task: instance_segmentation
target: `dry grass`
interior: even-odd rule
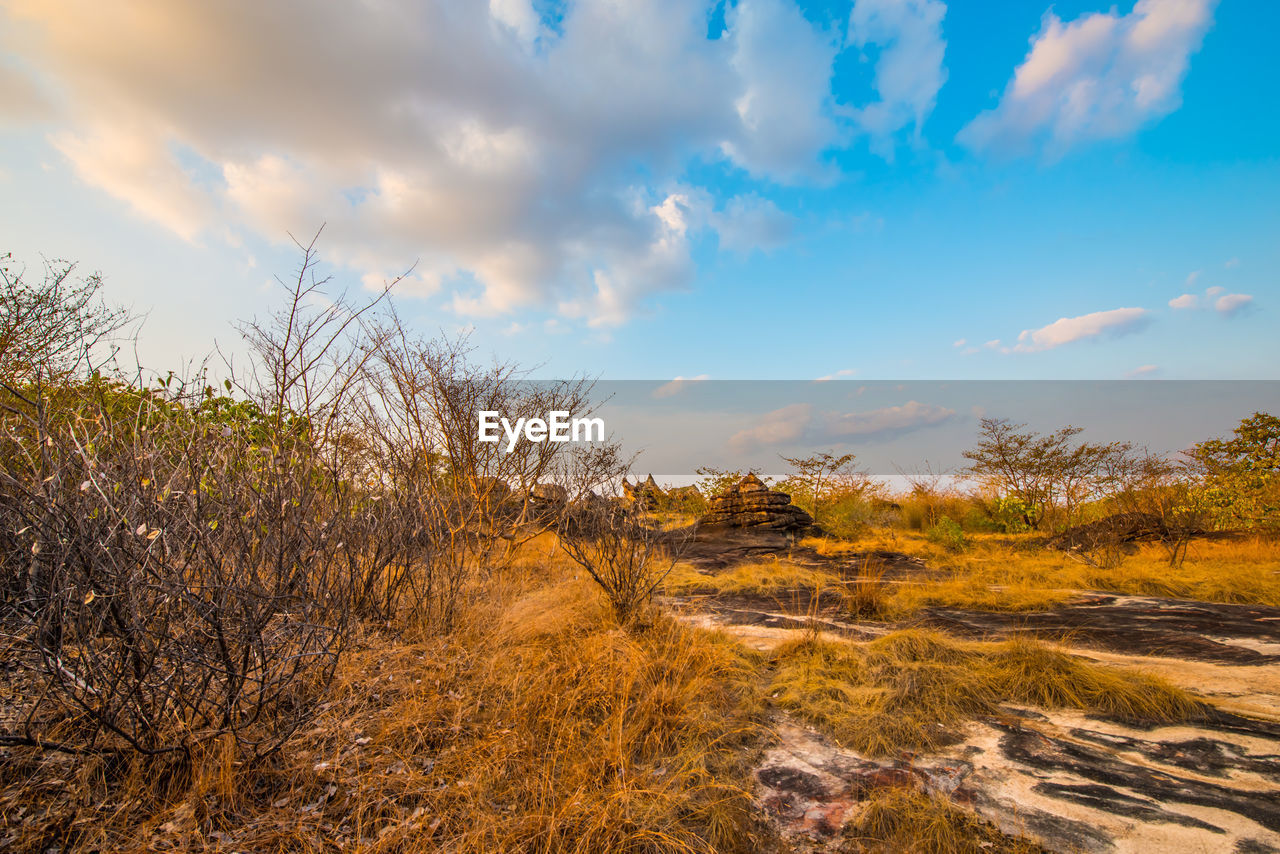
[[[1195,716],[1200,702],[1161,680],[1082,661],[1051,645],[1022,637],[999,643],[961,642],[935,632],[904,630],[868,643],[832,641],[809,634],[761,657],[716,634],[684,627],[656,611],[629,630],[621,629],[591,582],[567,563],[549,535],[527,543],[508,570],[484,578],[452,635],[366,633],[343,660],[335,682],[319,697],[313,725],[279,754],[253,768],[238,763],[229,745],[217,741],[187,763],[87,761],[22,749],[0,750],[0,850],[158,850],[415,852],[420,851],[753,851],[770,841],[755,819],[747,790],[767,698],[867,756],[937,748],[956,738],[965,723],[1009,703],[1082,709],[1128,719],[1175,721]],[[1274,594],[1278,549],[1267,542],[1198,543],[1182,574],[1163,566],[1157,549],[1142,548],[1113,578],[1061,556],[980,537],[964,555],[931,555],[926,540],[899,535],[898,548],[950,563],[947,578],[874,585],[874,609],[904,613],[925,603],[997,608],[1043,606],[1079,587],[1176,594],[1191,590],[1225,601],[1265,601]],[[968,813],[922,795],[894,790],[876,793],[845,842],[856,851],[1032,851],[1032,844],[1004,837]],[[681,565],[668,581],[668,590],[783,594],[799,589],[840,589],[837,575],[783,561],[761,561],[708,577]]]
[[[849,543],[814,538],[801,543],[828,557],[876,549],[895,550],[923,559],[943,576],[911,579],[885,587],[882,614],[887,617],[906,617],[924,607],[933,606],[995,611],[1034,611],[1066,603],[1081,591],[1093,590],[1134,595],[1151,595],[1214,602],[1280,605],[1280,542],[1273,539],[1197,540],[1192,543],[1183,566],[1170,568],[1164,550],[1157,544],[1143,543],[1119,566],[1108,570],[1091,567],[1063,553],[1038,547],[1033,540],[1002,535],[968,535],[973,543],[964,554],[949,553],[915,532],[891,532]]]
[[[1094,588],[1140,595],[1156,595],[1216,602],[1258,604],[1280,606],[1280,540],[1257,537],[1239,540],[1193,541],[1189,548],[1187,560],[1179,567],[1169,567],[1161,547],[1143,543],[1137,553],[1116,569],[1096,570],[1085,566],[1086,582]]]
[[[834,586],[839,580],[827,572],[801,566],[786,560],[773,559],[741,564],[715,574],[705,574],[686,564],[677,564],[663,584],[662,591],[671,595],[714,594],[754,594],[770,596],[797,590],[814,591]]]
[[[760,735],[760,662],[721,636],[684,627],[657,613],[641,628],[622,631],[590,583],[544,561],[530,560],[525,571],[491,582],[491,594],[450,637],[394,638],[373,634],[347,656],[310,729],[264,767],[236,767],[225,753],[199,757],[194,770],[161,786],[139,766],[108,774],[100,765],[70,778],[57,772],[58,756],[19,768],[13,757],[3,760],[7,784],[24,772],[26,784],[6,786],[0,846],[8,850],[184,850],[409,852],[414,851],[600,851],[657,852],[754,850],[761,843],[750,807],[745,766]],[[17,815],[10,806],[35,801],[40,806]]]
[[[883,852],[887,854],[910,851],[914,854],[1038,854],[1045,849],[1030,839],[1006,835],[988,822],[942,798],[902,787],[888,787],[874,791],[857,820],[845,830],[846,850],[854,852]]]
[[[794,544],[799,547],[810,548],[823,557],[835,556],[841,556],[866,550],[865,537],[854,540],[846,540],[829,537],[803,537]]]
[[[1025,637],[998,643],[964,643],[935,632],[907,629],[863,644],[805,637],[774,650],[775,673],[770,692],[776,703],[826,730],[843,745],[870,756],[894,755],[904,750],[932,750],[954,741],[959,725],[978,716],[997,712],[1000,703],[1078,708],[1146,722],[1184,721],[1202,707],[1195,698],[1158,678],[1083,662],[1052,646]]]

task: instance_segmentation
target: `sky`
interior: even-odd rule
[[[315,235],[333,287],[358,295],[408,272],[395,291],[398,311],[424,335],[469,333],[478,353],[513,360],[548,378],[585,372],[607,379],[1279,379],[1280,231],[1280,55],[1274,49],[1280,5],[1269,0],[1060,0],[860,0],[841,2],[646,0],[359,0],[202,3],[194,0],[0,0],[0,248],[37,275],[44,259],[64,258],[103,275],[107,297],[145,316],[137,357],[157,372],[240,346],[233,322],[269,312],[300,257],[292,241]]]

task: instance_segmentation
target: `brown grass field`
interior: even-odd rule
[[[775,742],[771,723],[782,713],[815,727],[842,746],[873,759],[933,750],[958,740],[967,723],[1011,704],[1045,709],[1072,709],[1151,725],[1189,720],[1207,701],[1152,675],[1084,660],[1051,643],[1031,638],[971,642],[934,630],[897,626],[928,605],[1025,612],[1067,602],[1082,590],[1280,605],[1280,544],[1257,538],[1195,543],[1184,566],[1171,570],[1153,547],[1143,546],[1117,569],[1099,570],[1056,552],[1027,548],[1008,537],[977,536],[963,554],[946,553],[916,533],[897,531],[850,542],[812,540],[799,545],[827,560],[880,548],[922,557],[932,571],[910,579],[871,578],[852,595],[838,571],[785,558],[748,562],[712,575],[680,563],[666,581],[663,594],[784,596],[797,589],[839,591],[854,610],[872,611],[889,629],[873,641],[843,640],[809,629],[762,653],[731,635],[686,624],[656,606],[633,625],[620,626],[589,579],[563,556],[550,533],[526,544],[512,567],[473,590],[455,631],[446,637],[419,630],[392,636],[371,625],[362,631],[317,702],[312,724],[278,753],[255,765],[240,764],[224,741],[215,741],[187,764],[73,758],[14,749],[0,754],[0,847],[14,851],[513,851],[634,852],[791,850],[753,803],[751,770],[761,751]],[[845,851],[1035,851],[1035,841],[1002,833],[970,811],[934,796],[892,786],[870,792],[840,838]]]

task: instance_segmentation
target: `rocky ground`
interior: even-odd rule
[[[910,784],[968,806],[1006,832],[1033,836],[1050,851],[1131,852],[1280,852],[1280,608],[1084,593],[1069,604],[1041,612],[1013,614],[937,608],[923,610],[909,624],[930,626],[962,639],[998,639],[1025,631],[1060,640],[1074,654],[1112,666],[1155,673],[1212,701],[1213,707],[1191,723],[1145,729],[1072,711],[1005,706],[999,715],[970,722],[961,741],[935,754],[904,755],[892,760],[872,760],[843,749],[816,730],[782,713],[773,721],[777,739],[755,771],[759,805],[772,823],[801,848],[835,850],[845,823],[857,815],[859,801],[871,787],[887,784]],[[804,590],[769,596],[690,596],[665,600],[687,622],[726,630],[754,649],[768,649],[813,628],[834,638],[870,639],[907,625],[856,620],[843,616],[835,596],[816,601]],[[759,535],[735,547],[706,545],[692,556],[709,573],[760,552],[764,542]],[[874,557],[892,575],[929,572],[918,559],[886,553]],[[855,563],[869,556],[849,555],[841,560]]]

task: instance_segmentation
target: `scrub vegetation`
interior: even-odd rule
[[[161,376],[119,368],[130,317],[102,300],[100,280],[59,264],[34,277],[4,257],[0,348],[0,849],[11,851],[711,852],[791,849],[756,798],[755,768],[785,719],[800,721],[867,759],[905,757],[952,744],[970,723],[1021,707],[1077,710],[1143,726],[1194,720],[1208,702],[1155,676],[1088,661],[1046,639],[967,640],[914,622],[932,607],[1030,614],[1101,593],[1280,606],[1280,549],[1276,542],[1280,420],[1261,412],[1245,418],[1233,436],[1201,442],[1184,461],[1160,460],[1130,444],[1090,445],[1070,426],[1044,436],[1004,420],[983,421],[963,490],[930,471],[891,496],[844,452],[787,460],[795,475],[779,484],[817,521],[813,531],[776,555],[707,568],[684,555],[700,507],[690,491],[675,510],[616,498],[630,463],[616,444],[478,442],[475,413],[590,415],[592,386],[586,379],[530,386],[516,365],[477,366],[464,341],[421,340],[406,329],[383,296],[353,301],[316,276],[311,244],[277,311],[240,327],[250,361]],[[911,788],[884,786],[864,792],[836,842],[850,851],[1035,851],[1035,841],[1004,835],[964,806]],[[822,606],[875,639],[836,637],[815,624],[764,651],[681,618],[680,601],[731,596]],[[732,485],[744,474],[706,469],[704,487]]]

